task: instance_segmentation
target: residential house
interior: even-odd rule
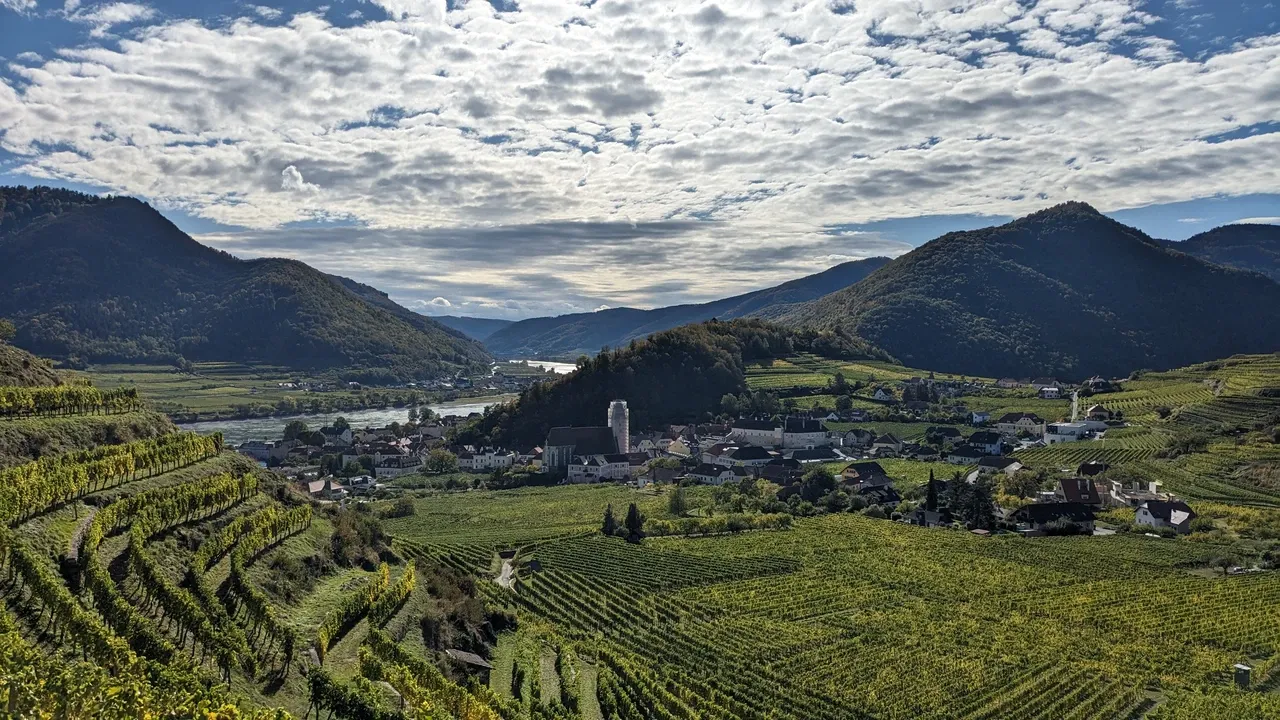
[[[330,477],[324,479],[308,482],[307,487],[309,495],[315,498],[330,500],[340,500],[347,497],[348,491],[341,484],[334,481],[334,478]]]
[[[1029,534],[1043,534],[1047,526],[1053,523],[1061,523],[1070,522],[1091,532],[1094,528],[1095,516],[1093,507],[1081,503],[1061,502],[1052,502],[1048,503],[1033,503],[1020,508],[1011,515],[1012,521],[1026,526]]]
[[[1106,422],[1114,419],[1114,414],[1104,406],[1100,404],[1096,404],[1088,409],[1086,415],[1088,419],[1097,421]]]
[[[800,480],[802,475],[801,463],[794,459],[775,458],[765,465],[759,468],[759,478],[784,486]]]
[[[1177,500],[1147,500],[1139,506],[1135,515],[1135,524],[1158,528],[1173,528],[1178,534],[1186,534],[1191,532],[1191,523],[1198,515],[1184,502]]]
[[[998,432],[990,431],[979,431],[971,435],[967,440],[968,444],[978,449],[983,453],[987,455],[1000,455],[1003,451],[1003,438]]]
[[[843,447],[858,448],[870,448],[876,437],[872,431],[861,428],[856,428],[848,431],[843,435],[841,444]]]
[[[971,413],[971,425],[978,426],[985,424],[990,421],[990,413],[985,411],[975,411]]]
[[[943,441],[955,443],[963,440],[963,436],[959,429],[951,426],[931,426],[926,429],[925,437],[941,437]]]
[[[325,427],[320,430],[325,438],[325,444],[340,447],[348,447],[353,444],[354,436],[352,430],[348,427],[340,429],[332,427]]]
[[[1104,462],[1091,460],[1080,464],[1077,469],[1077,474],[1086,477],[1094,477],[1110,469],[1110,465]]]
[[[1063,502],[1083,504],[1098,507],[1103,506],[1103,499],[1100,491],[1092,479],[1081,477],[1062,478],[1055,492],[1056,497]]]
[[[1115,388],[1111,382],[1099,376],[1095,376],[1083,382],[1082,386],[1093,393],[1105,393],[1113,391]]]
[[[879,463],[875,462],[855,462],[844,468],[841,474],[841,479],[846,483],[851,485],[856,489],[867,487],[889,485],[892,481]]]
[[[1086,424],[1077,422],[1066,422],[1062,423],[1054,423],[1046,425],[1043,437],[1045,444],[1050,445],[1080,441],[1086,439],[1090,432],[1089,428]]]
[[[912,512],[907,515],[905,519],[908,524],[929,528],[950,525],[950,519],[949,514],[945,511],[928,511],[922,503]]]
[[[600,477],[605,480],[622,481],[630,480],[632,476],[632,467],[630,455],[621,453],[603,455],[597,458],[600,462]]]
[[[350,478],[347,482],[346,489],[353,495],[371,494],[378,486],[374,476],[366,475],[361,475]]]
[[[1057,381],[1051,378],[1042,377],[1033,379],[1030,384],[1032,388],[1038,391],[1048,388],[1059,388],[1059,385]]]
[[[948,463],[960,465],[973,465],[986,456],[982,451],[970,445],[961,445],[948,452],[945,459]]]
[[[903,441],[890,433],[886,433],[877,437],[872,444],[872,451],[879,456],[895,456],[901,453],[904,445]]]
[[[768,420],[740,419],[733,421],[729,436],[732,440],[740,443],[769,447],[775,447],[783,443],[783,430],[778,424]]]
[[[673,456],[683,458],[688,458],[692,456],[693,452],[690,442],[682,438],[678,438],[668,442],[666,447],[665,452]]]
[[[998,473],[1003,473],[1009,477],[1024,467],[1021,462],[1012,457],[1002,456],[986,456],[979,459],[977,463],[977,472],[982,475],[986,475]]]
[[[874,392],[872,396],[874,400],[884,402],[891,402],[896,400],[896,396],[891,392],[883,388],[877,388]]]
[[[997,430],[1004,435],[1015,436],[1024,432],[1036,437],[1044,436],[1046,422],[1035,413],[1007,413],[999,418],[996,423]]]
[[[1038,389],[1038,394],[1039,398],[1049,400],[1061,399],[1061,389],[1055,385],[1053,386],[1042,387]]]
[[[821,420],[798,418],[788,418],[783,422],[781,447],[788,449],[795,448],[807,448],[828,445],[830,441],[826,430]]]
[[[719,456],[716,464],[734,467],[758,467],[766,464],[776,457],[764,448],[757,446],[744,446],[740,447],[732,447]]]
[[[730,482],[738,482],[751,476],[744,467],[729,467],[703,463],[690,472],[689,476],[699,482],[715,485],[720,485]]]
[[[423,457],[419,455],[399,455],[386,457],[379,461],[375,461],[374,474],[378,479],[388,479],[418,472],[423,464]]]
[[[251,440],[243,443],[237,447],[237,451],[241,454],[263,462],[266,462],[270,455],[273,444],[261,441]]]
[[[838,461],[844,458],[834,450],[828,447],[798,449],[788,453],[790,459],[797,461],[803,464],[830,462]]]
[[[865,499],[870,504],[895,506],[903,500],[897,490],[889,484],[876,486],[864,486],[856,490],[857,494]]]
[[[716,464],[721,456],[738,446],[729,443],[714,443],[701,452],[701,461],[705,463]],[[726,462],[721,464],[731,464]]]
[[[571,484],[582,484],[599,482],[603,479],[602,472],[603,463],[598,456],[579,456],[566,469],[566,481]]]

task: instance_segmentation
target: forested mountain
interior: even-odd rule
[[[1261,224],[1235,224],[1221,227],[1199,234],[1181,242],[1169,242],[1165,246],[1194,256],[1207,261],[1236,268],[1260,272],[1280,282],[1280,226]]]
[[[468,337],[482,342],[488,339],[494,333],[511,325],[514,321],[509,320],[445,315],[447,316],[431,316],[431,318],[442,325],[458,330]]]
[[[793,325],[845,329],[892,353],[908,366],[990,376],[1052,375],[1071,380],[1095,374],[1124,375],[1138,368],[1168,368],[1238,353],[1274,351],[1280,344],[1280,285],[1262,276],[1211,264],[1166,248],[1139,231],[1107,218],[1083,203],[1067,203],[997,227],[947,234],[897,259],[858,284],[791,311],[780,320]]]
[[[679,305],[649,310],[622,308],[521,321],[495,332],[485,340],[486,346],[496,355],[507,357],[574,357],[583,353],[594,354],[603,347],[621,345],[632,339],[645,337],[655,332],[714,318],[724,320],[754,316],[771,317],[781,313],[790,305],[809,301],[853,284],[888,263],[890,259],[878,257],[844,263],[817,274],[790,281],[781,285],[708,303]]]
[[[271,363],[298,368],[343,368],[349,378],[370,380],[427,377],[461,366],[480,367],[489,361],[483,346],[395,304],[373,289],[346,280],[338,281],[297,261],[278,259],[242,260],[197,243],[145,203],[127,197],[78,202],[84,196],[67,192],[64,202],[54,202],[61,190],[34,194],[40,205],[31,202],[32,190],[5,188],[4,228],[14,229],[0,234],[0,317],[10,317],[19,329],[14,343],[44,355],[85,360],[172,361],[177,358]]]
[[[521,448],[543,443],[549,430],[557,425],[603,425],[609,401],[620,398],[627,400],[632,428],[652,427],[662,423],[699,421],[708,418],[726,393],[746,393],[745,369],[752,363],[810,352],[831,358],[893,360],[886,353],[840,330],[835,332],[795,331],[757,319],[694,324],[652,334],[649,338],[583,361],[578,370],[555,382],[534,385],[513,402],[489,408],[483,418],[462,432],[460,441]]]

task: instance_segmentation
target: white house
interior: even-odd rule
[[[999,433],[992,431],[979,431],[971,435],[968,439],[968,444],[976,448],[986,455],[1001,455],[1003,447],[1003,441],[1002,437]]]
[[[1055,386],[1039,387],[1038,396],[1042,399],[1059,399],[1061,396],[1061,391],[1059,387]]]
[[[875,434],[868,430],[860,428],[856,428],[848,431],[842,437],[842,446],[852,448],[867,448],[871,446],[875,439]]]
[[[374,475],[380,479],[388,479],[418,472],[423,464],[423,457],[416,455],[407,455],[403,456],[390,456],[375,462]]]
[[[583,458],[577,458],[567,467],[567,482],[571,484],[598,483],[602,478],[602,463],[594,456]]]
[[[782,429],[782,447],[787,449],[816,447],[829,445],[828,433],[820,420],[800,418],[787,418]]]
[[[966,445],[962,445],[955,448],[948,453],[946,459],[948,463],[962,465],[970,465],[976,463],[986,456],[979,449]]]
[[[903,441],[890,433],[886,433],[876,438],[872,444],[872,450],[879,455],[896,455],[901,453],[904,445]]]
[[[732,467],[758,467],[768,464],[775,456],[764,448],[757,446],[744,446],[740,447],[730,447],[717,457],[715,464]]]
[[[878,401],[892,401],[896,399],[894,395],[883,388],[877,388],[873,395],[873,398]]]
[[[1005,435],[1016,435],[1025,432],[1037,437],[1043,436],[1045,431],[1045,421],[1034,413],[1007,413],[997,420],[996,425],[998,431]]]
[[[1046,444],[1050,445],[1071,442],[1077,442],[1087,438],[1090,429],[1085,423],[1075,422],[1047,424],[1043,437]]]
[[[690,473],[690,477],[702,483],[717,485],[721,485],[727,482],[740,481],[750,475],[743,467],[732,468],[724,466],[709,464],[701,464]]]
[[[990,419],[990,413],[985,411],[976,411],[971,413],[971,424],[976,426],[986,424]]]
[[[734,441],[746,444],[770,447],[775,447],[781,445],[783,440],[782,428],[770,421],[743,420],[739,419],[732,423],[729,437]]]
[[[1173,528],[1180,534],[1189,534],[1191,522],[1196,518],[1196,514],[1185,502],[1174,500],[1149,500],[1142,503],[1137,510],[1135,516],[1135,524],[1157,528]]]

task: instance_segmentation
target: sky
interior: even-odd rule
[[[420,312],[516,319],[621,306],[648,307],[708,300],[772,285],[850,260],[903,253],[944,232],[992,225],[1067,200],[1081,200],[1158,238],[1180,239],[1232,221],[1280,222],[1280,9],[1273,1],[1203,0],[341,0],[328,2],[0,0],[0,184],[45,184],[142,197],[199,240],[242,257],[285,256],[373,285]]]

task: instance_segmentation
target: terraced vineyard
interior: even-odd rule
[[[517,581],[511,591],[487,581],[486,594],[541,627],[495,656],[494,691],[537,703],[575,691],[568,717],[585,717],[582,688],[592,689],[602,718],[639,718],[661,707],[665,717],[774,718],[1124,718],[1139,715],[1154,704],[1147,686],[1200,707],[1236,702],[1224,689],[1231,664],[1246,660],[1259,665],[1280,657],[1280,582],[1272,574],[1213,580],[1178,568],[1205,562],[1216,551],[1212,546],[1134,536],[1025,540],[926,530],[847,514],[800,521],[793,530],[690,540],[660,539],[637,546],[597,535],[549,540],[525,546],[516,555]],[[405,546],[492,578],[495,556],[482,548],[420,544],[407,537]],[[536,530],[540,509],[532,505],[524,522]],[[453,497],[433,499],[448,508]]]

